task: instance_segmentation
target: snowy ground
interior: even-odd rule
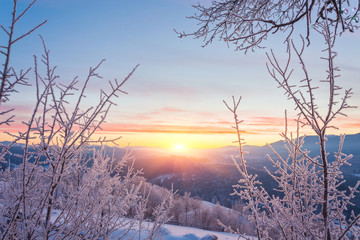
[[[211,231],[195,228],[168,224],[164,224],[161,229],[161,235],[158,239],[169,240],[210,240],[217,239],[211,236],[216,236],[218,240],[244,240],[237,235],[223,232],[219,232]],[[153,226],[153,222],[143,222],[143,227],[140,236],[138,231],[137,220],[134,226],[131,230],[126,229],[127,224],[124,225],[125,228],[115,231],[113,235],[114,239],[118,239],[119,236],[122,236],[122,239],[131,240],[147,240],[149,231]],[[56,209],[53,213],[52,217],[53,221],[58,215],[59,213]],[[205,202],[204,204],[212,205],[213,204]]]
[[[218,232],[210,231],[189,227],[180,226],[165,224],[161,229],[161,234],[156,236],[155,239],[172,240],[212,240],[216,239],[221,240],[244,240],[241,238],[237,235],[223,232]],[[128,231],[124,238],[124,233],[125,229],[114,232],[114,239],[116,239],[116,236],[122,236],[122,239],[130,240],[147,240],[149,232],[146,230],[152,228],[152,223],[144,223],[143,228],[140,235],[136,229]]]
[[[164,239],[167,240],[205,240],[212,239],[210,235],[215,235],[220,240],[235,240],[239,239],[239,235],[229,234],[231,233],[218,232],[208,231],[200,229],[188,227],[170,225],[166,224],[163,227],[166,231],[167,234]]]

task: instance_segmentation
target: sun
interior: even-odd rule
[[[184,144],[175,144],[173,147],[174,149],[178,151],[182,151],[186,149],[184,148],[186,148]]]

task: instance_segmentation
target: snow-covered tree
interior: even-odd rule
[[[276,1],[270,0],[212,0],[211,3],[198,4],[194,6],[197,12],[194,16],[189,17],[197,22],[199,28],[192,33],[178,32],[179,37],[191,36],[195,38],[203,39],[205,46],[217,38],[228,43],[233,43],[237,50],[244,50],[255,49],[264,46],[262,44],[270,35],[278,32],[283,33],[289,39],[296,28],[301,28],[309,44],[312,26],[327,21],[335,33],[341,33],[347,31],[352,32],[359,28],[359,16],[360,0],[280,0]]]
[[[263,43],[271,34],[282,33],[286,44],[288,57],[284,67],[280,64],[272,51],[266,55],[269,62],[267,66],[269,73],[283,90],[289,99],[294,102],[298,117],[298,129],[295,135],[289,134],[287,128],[283,134],[284,144],[289,156],[285,157],[273,150],[277,158],[268,157],[275,167],[275,172],[266,170],[278,184],[279,196],[271,196],[262,186],[256,175],[248,172],[244,154],[240,128],[240,122],[237,111],[241,101],[234,98],[231,106],[225,102],[228,109],[233,113],[240,155],[234,157],[235,164],[242,177],[236,186],[234,194],[239,196],[247,205],[249,212],[249,220],[255,225],[255,233],[258,239],[278,238],[283,239],[342,239],[359,237],[358,221],[360,217],[353,214],[348,219],[343,212],[352,205],[351,201],[355,196],[359,183],[345,191],[341,191],[339,187],[344,181],[340,167],[348,162],[351,156],[341,152],[345,136],[341,137],[338,151],[335,155],[335,161],[329,163],[326,148],[326,136],[328,128],[334,128],[334,119],[341,115],[345,115],[344,110],[352,107],[347,103],[352,92],[351,88],[340,93],[341,88],[338,83],[339,71],[334,62],[337,53],[333,51],[336,38],[346,31],[353,32],[359,28],[359,13],[360,1],[335,0],[267,1],[257,0],[253,1],[241,0],[216,0],[194,6],[198,13],[190,17],[198,23],[198,29],[191,33],[178,33],[180,38],[190,36],[204,40],[206,46],[217,38],[228,43],[233,43],[236,49],[245,52],[263,47]],[[326,76],[320,82],[326,82],[329,99],[325,106],[319,106],[314,96],[318,86],[311,78],[302,54],[311,41],[311,34],[320,34],[325,41],[324,58],[327,63]],[[308,125],[319,138],[319,157],[310,157],[308,151],[302,148],[304,137],[300,137],[300,127]],[[291,61],[295,59],[299,61],[304,77],[298,82],[293,81],[294,76]],[[297,47],[292,38],[294,32],[307,36],[301,38],[302,47]]]
[[[331,31],[327,21],[317,25],[315,30],[322,35],[325,41],[325,51],[326,56],[322,58],[327,62],[327,75],[324,80],[320,80],[328,85],[329,100],[326,106],[319,106],[314,95],[317,87],[307,70],[307,66],[302,56],[305,49],[305,40],[299,50],[292,41],[288,40],[288,58],[283,68],[272,51],[268,56],[269,61],[268,68],[270,74],[293,102],[298,113],[297,126],[297,131],[295,135],[288,133],[287,125],[282,135],[288,155],[284,157],[269,145],[276,155],[276,158],[268,157],[275,167],[275,171],[267,170],[268,174],[278,183],[277,191],[280,193],[276,196],[270,195],[261,185],[256,176],[248,173],[244,154],[240,126],[241,122],[238,118],[237,112],[240,101],[234,98],[231,106],[225,102],[228,109],[233,113],[235,121],[235,128],[237,132],[239,148],[239,156],[233,158],[238,170],[242,177],[236,186],[234,194],[239,196],[246,203],[250,211],[249,219],[255,225],[257,239],[264,239],[272,238],[285,239],[359,239],[359,221],[360,215],[353,214],[348,218],[343,212],[353,205],[352,201],[358,191],[359,182],[354,186],[350,186],[346,192],[338,188],[345,182],[340,167],[348,163],[352,156],[341,153],[345,137],[341,136],[338,151],[333,162],[328,161],[329,154],[326,150],[327,130],[335,127],[332,120],[341,115],[345,115],[344,110],[353,107],[348,104],[348,100],[352,93],[351,89],[345,90],[341,93],[342,88],[338,85],[339,69],[335,66],[334,61],[336,54],[332,49],[337,35]],[[308,151],[302,147],[305,138],[300,136],[301,126],[309,126],[318,137],[319,155],[311,158]],[[293,54],[299,62],[304,78],[297,82],[293,80],[291,64]]]
[[[100,90],[97,104],[88,108],[85,102],[88,84],[95,79],[103,81],[98,71],[104,61],[89,69],[87,77],[82,81],[76,77],[68,84],[63,84],[56,72],[56,67],[52,65],[50,53],[41,37],[44,52],[40,59],[34,55],[34,67],[24,71],[17,71],[11,67],[11,54],[14,44],[30,34],[46,22],[45,21],[16,38],[16,25],[33,6],[37,0],[32,1],[22,12],[18,12],[18,1],[14,0],[11,24],[8,28],[3,26],[1,28],[8,38],[5,45],[1,47],[2,61],[0,97],[0,126],[9,125],[17,119],[11,114],[12,110],[5,110],[11,93],[16,90],[19,84],[27,85],[32,71],[34,75],[35,105],[29,118],[23,121],[24,130],[20,129],[17,133],[6,133],[12,141],[9,145],[1,145],[0,159],[2,166],[0,173],[0,239],[119,239],[132,234],[138,219],[128,216],[131,207],[142,202],[143,197],[140,188],[143,183],[138,181],[138,173],[132,167],[133,157],[129,151],[120,159],[113,154],[108,155],[104,149],[104,144],[113,143],[118,139],[94,138],[94,133],[99,130],[119,94],[125,93],[122,88],[136,70],[137,66],[122,80],[108,81],[109,91]],[[149,233],[152,239],[156,239],[161,225],[168,220],[168,213],[172,200],[173,193],[169,192],[159,204],[155,210],[156,221]],[[21,165],[11,168],[11,158],[4,158],[7,154],[17,158]],[[13,154],[9,151],[10,147],[17,144],[22,147],[22,153]]]

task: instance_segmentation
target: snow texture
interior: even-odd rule
[[[235,240],[242,239],[238,235],[222,232],[216,232],[199,229],[190,227],[178,226],[168,224],[164,224],[162,228],[162,234],[161,239],[168,240],[216,240],[214,239],[223,240]],[[148,225],[143,228],[141,235],[141,240],[146,240],[147,238],[146,229],[151,229],[153,223],[148,223]],[[134,236],[136,240],[139,232],[135,230],[128,233],[126,239],[132,239]],[[119,230],[119,232],[114,234],[120,234],[118,233],[124,230]]]

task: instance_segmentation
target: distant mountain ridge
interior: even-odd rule
[[[355,134],[347,135],[346,134],[342,152],[348,154],[352,154],[355,156],[359,156],[360,154],[360,133]],[[326,147],[328,152],[330,153],[337,152],[339,147],[340,140],[340,136],[338,135],[329,135],[327,136]],[[318,136],[306,136],[305,139],[303,147],[313,153],[314,152],[319,150],[318,140]],[[272,146],[277,148],[283,146],[282,141],[278,141],[271,144]]]
[[[270,161],[267,159],[266,155],[268,154],[276,160],[276,156],[271,149],[267,145],[261,146],[255,146],[245,145],[243,150],[249,153],[245,155],[248,165],[254,167],[267,166],[271,165]],[[360,171],[360,133],[356,134],[352,134],[346,135],[342,149],[342,153],[348,154],[352,154],[353,156],[351,163],[355,164]],[[229,156],[234,155],[238,155],[238,151],[233,146],[228,146],[217,149],[217,151],[214,151],[214,155],[223,156],[223,159],[212,159],[217,163],[232,164],[231,157],[226,158],[226,154]],[[329,162],[334,160],[334,153],[338,152],[340,139],[340,135],[328,135],[326,145],[327,152],[329,153],[328,158]],[[310,151],[309,155],[313,157],[319,154],[320,148],[318,144],[318,136],[305,136],[303,147],[303,149]],[[287,151],[284,147],[284,141],[280,140],[270,144],[280,155],[285,156],[287,155]]]
[[[197,149],[198,154],[203,158],[207,158],[208,162],[220,164],[233,164],[231,157],[233,155],[235,156],[239,154],[236,146],[227,146],[213,149]],[[275,157],[271,149],[267,145],[261,146],[244,145],[244,151],[249,153],[245,155],[245,157],[250,165],[252,161],[262,161],[260,160],[268,161],[265,156],[268,154]],[[355,158],[360,157],[360,133],[346,135],[343,147],[342,152],[346,154],[352,154]],[[314,156],[319,155],[320,149],[318,143],[318,136],[305,136],[303,148],[310,151],[310,156]],[[328,135],[327,137],[328,141],[326,143],[327,152],[329,153],[329,159],[331,162],[334,158],[334,153],[338,151],[340,139],[340,135]],[[280,154],[283,155],[287,153],[284,147],[284,140],[280,140],[269,144]]]
[[[157,158],[157,159],[170,157],[179,158],[192,159],[192,161],[199,161],[204,163],[225,164],[233,164],[231,156],[235,156],[239,154],[236,146],[228,146],[211,149],[194,149],[194,153],[193,156],[183,155],[179,152],[175,153],[169,153],[160,148],[145,147],[141,146],[137,146],[135,147],[130,147],[136,159],[141,160],[145,158],[150,159]],[[259,161],[263,160],[267,162],[266,155],[274,156],[273,152],[267,145],[259,146],[245,145],[243,150],[249,153],[244,156],[249,160],[249,165],[253,161]],[[342,152],[346,154],[352,154],[356,158],[360,157],[360,133],[352,134],[346,135],[343,147]],[[315,156],[319,154],[318,136],[306,136],[304,142],[303,149],[306,149],[310,151],[310,156]],[[336,135],[328,135],[326,145],[327,151],[329,154],[329,161],[333,160],[334,153],[338,151],[340,136]],[[281,140],[269,144],[281,155],[286,154],[286,151],[284,147],[284,142]],[[119,155],[125,154],[125,148],[115,147],[105,147],[108,152],[114,150]],[[11,149],[17,153],[21,154],[21,144],[12,147]],[[10,141],[1,142],[2,145],[9,145]]]
[[[239,180],[240,176],[233,164],[231,155],[238,155],[236,147],[232,146],[228,146],[214,149],[198,149],[195,156],[182,156],[179,154],[170,153],[158,148],[140,147],[133,147],[132,150],[135,157],[134,167],[139,170],[142,169],[145,177],[150,182],[164,187],[177,189],[179,193],[190,192],[192,196],[199,196],[201,199],[215,203],[219,202],[223,205],[229,207],[233,204],[236,198],[229,195],[233,190],[233,186]],[[245,151],[250,153],[245,155],[247,162],[249,172],[257,174],[259,179],[267,190],[271,190],[275,187],[275,183],[268,174],[264,171],[264,167],[270,169],[273,167],[271,162],[266,158],[266,154],[270,154],[276,161],[276,157],[268,146],[244,146]],[[354,186],[360,178],[360,133],[346,136],[344,145],[343,152],[355,156],[350,160],[351,166],[344,166],[342,170],[348,186]],[[330,135],[327,142],[327,150],[329,153],[329,160],[333,159],[333,153],[338,151],[340,136]],[[305,141],[304,148],[310,151],[313,156],[318,154],[319,147],[316,143],[318,140],[316,136],[306,136]],[[110,155],[114,151],[116,157],[119,159],[126,153],[126,149],[117,147],[105,147],[105,149]],[[283,145],[283,141],[278,141],[270,144],[282,155],[286,154]],[[22,163],[21,160],[8,154],[6,158],[11,161],[12,169]],[[21,155],[23,151],[21,146],[13,146],[9,151]],[[356,201],[356,206],[360,206],[360,198]],[[96,145],[96,149],[101,148]],[[360,207],[356,210],[360,212]]]

